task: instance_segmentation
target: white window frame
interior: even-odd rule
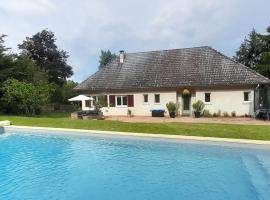
[[[149,104],[149,96],[148,94],[143,94],[143,103],[145,104]],[[147,96],[147,100],[148,100],[146,103],[145,100],[145,96]]]
[[[161,95],[159,94],[154,94],[154,103],[156,104],[160,104],[161,102]],[[159,95],[159,102],[156,102],[156,97],[155,99],[156,95]]]
[[[244,96],[243,101],[245,103],[250,103],[251,101],[251,91],[244,91],[243,94],[243,98]],[[245,93],[248,93],[248,100],[245,100]]]
[[[128,96],[126,95],[116,95],[115,98],[115,106],[118,107],[128,107]],[[123,97],[126,97],[127,101],[127,105],[123,105]],[[120,97],[121,99],[121,105],[118,105],[118,103],[117,98]]]

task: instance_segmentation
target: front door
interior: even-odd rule
[[[190,115],[190,102],[191,96],[189,95],[184,95],[183,98],[183,115]]]

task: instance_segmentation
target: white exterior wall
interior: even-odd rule
[[[221,111],[221,113],[226,112],[228,112],[230,115],[232,111],[235,111],[237,116],[246,115],[244,114],[254,115],[254,90],[252,89],[241,89],[235,90],[231,89],[233,90],[197,90],[196,93],[196,101],[200,100],[206,103],[205,104],[205,108],[203,109],[209,110],[212,114],[215,112]],[[205,102],[205,94],[206,93],[211,93],[211,102]],[[249,101],[244,101],[244,92],[250,92]]]
[[[114,107],[103,108],[103,112],[105,116],[122,116],[127,115],[128,109],[132,110],[132,115],[139,116],[151,116],[151,114],[150,110],[153,109],[164,109],[165,111],[165,115],[168,115],[166,104],[171,101],[176,102],[176,91],[173,91],[169,92],[150,92],[130,93],[123,93],[115,94],[117,93],[107,94],[105,95],[113,95],[117,96],[124,95],[134,95],[134,107],[117,107],[117,105]],[[154,95],[156,94],[160,94],[160,103],[155,103],[154,100]],[[144,103],[144,99],[143,95],[148,93],[148,103]]]
[[[210,111],[212,113],[220,111],[222,113],[227,111],[230,115],[232,111],[235,111],[237,116],[245,115],[246,114],[250,115],[254,115],[254,88],[249,89],[224,89],[216,90],[218,89],[206,90],[207,89],[196,90],[196,92],[191,93],[190,111],[190,115],[194,114],[193,113],[192,108],[192,104],[198,100],[202,100],[205,104],[205,109]],[[176,91],[160,92],[147,92],[125,93],[110,93],[105,95],[113,95],[117,96],[134,95],[134,107],[117,107],[117,105],[114,107],[106,107],[102,109],[105,116],[126,116],[129,108],[132,112],[132,115],[139,116],[151,116],[151,109],[165,109],[165,115],[168,116],[168,112],[166,106],[167,103],[171,101],[180,103],[179,113],[182,114],[183,102],[182,95],[177,93]],[[205,100],[205,93],[211,93],[211,101],[210,103],[203,101]],[[250,101],[246,102],[244,100],[244,92],[251,92],[249,97]],[[154,94],[160,94],[160,103],[154,103]],[[148,93],[148,103],[143,103],[143,95]],[[91,94],[91,96],[97,96],[99,95]]]

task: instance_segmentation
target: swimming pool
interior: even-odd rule
[[[195,199],[208,200],[215,199],[243,199],[247,200],[270,199],[270,149],[266,147],[260,148],[243,145],[239,147],[219,144],[217,145],[184,141],[175,141],[159,139],[148,139],[125,137],[116,137],[91,134],[87,136],[76,134],[62,134],[23,129],[19,130],[10,128],[0,135],[0,199],[42,199],[98,199],[102,200],[117,199],[133,200],[142,199],[154,200]]]

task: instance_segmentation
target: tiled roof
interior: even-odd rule
[[[270,83],[269,79],[263,76],[247,67],[234,61],[212,48],[207,46],[205,47],[199,47],[145,52],[135,53],[129,53],[125,54],[124,64],[119,64],[119,56],[114,60],[91,76],[76,87],[77,90],[94,91],[100,91],[102,92],[114,90],[118,90],[168,88],[173,88],[195,86],[214,86],[245,85],[252,85],[266,83]]]

